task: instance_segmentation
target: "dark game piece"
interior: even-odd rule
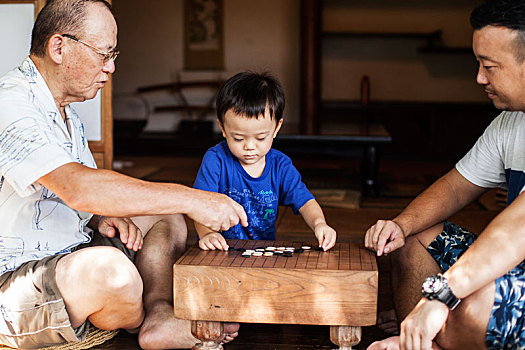
[[[304,249],[300,248],[296,248],[294,251],[294,252],[299,254],[304,252]]]
[[[293,253],[288,251],[285,251],[283,254],[284,257],[292,257]]]

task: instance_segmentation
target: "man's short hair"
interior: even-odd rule
[[[278,122],[282,119],[285,102],[285,95],[282,87],[279,81],[268,72],[258,73],[248,71],[239,73],[227,80],[221,87],[218,92],[216,101],[217,115],[220,122],[222,125],[224,116],[228,110],[232,109],[234,113],[242,115],[249,118],[258,117],[265,114],[266,108],[269,108],[270,116]]]
[[[53,34],[70,34],[76,36],[80,34],[84,28],[86,17],[86,9],[89,3],[99,3],[105,6],[112,12],[111,4],[104,0],[50,0],[39,13],[32,30],[31,45],[30,53],[36,56],[41,57],[45,56],[47,43]]]
[[[479,30],[489,25],[494,26],[506,27],[517,32],[517,35],[515,40],[516,48],[516,58],[518,62],[523,62],[525,59],[525,1],[521,0],[488,0],[473,10],[470,17],[471,26],[475,30]]]

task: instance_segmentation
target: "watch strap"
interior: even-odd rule
[[[460,302],[462,300],[455,296],[448,284],[448,280],[441,274],[437,274],[430,277],[429,278],[439,279],[441,282],[441,287],[438,291],[430,293],[426,292],[423,292],[423,296],[430,300],[437,300],[445,304],[450,310],[454,310]]]

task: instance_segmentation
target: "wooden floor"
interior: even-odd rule
[[[373,198],[359,198],[359,168],[358,162],[327,159],[294,159],[295,164],[301,173],[304,181],[310,189],[346,191],[347,195],[338,206],[337,200],[333,200],[329,206],[323,206],[327,221],[338,233],[338,242],[361,242],[367,228],[380,218],[392,218],[398,213],[421,191],[446,172],[453,166],[452,162],[427,163],[423,162],[386,160],[382,162],[379,171],[379,183],[380,196]],[[225,345],[225,349],[324,349],[329,349],[334,347],[329,338],[329,328],[322,326],[273,325],[264,324],[241,324],[240,334],[234,342]],[[116,157],[116,163],[122,173],[152,181],[174,182],[191,185],[200,164],[200,157]],[[493,190],[450,219],[476,232],[480,232],[493,217],[503,208],[504,194]],[[290,209],[282,208],[279,214],[277,232],[278,239],[287,240],[312,240],[313,235],[299,216],[294,215]],[[379,290],[378,311],[392,308],[389,258],[379,258]],[[121,331],[116,337],[97,347],[99,349],[139,349],[136,336]],[[375,326],[363,328],[362,342],[355,349],[364,349],[374,341],[389,336]],[[190,232],[188,244],[194,243],[196,239],[192,223],[188,221]]]

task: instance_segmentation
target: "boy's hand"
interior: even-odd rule
[[[216,232],[212,232],[199,239],[199,247],[203,250],[228,250],[229,247],[224,238],[220,233]]]
[[[334,246],[336,242],[336,231],[325,223],[321,223],[316,225],[314,231],[315,235],[319,242],[319,247],[322,247],[325,252]]]

